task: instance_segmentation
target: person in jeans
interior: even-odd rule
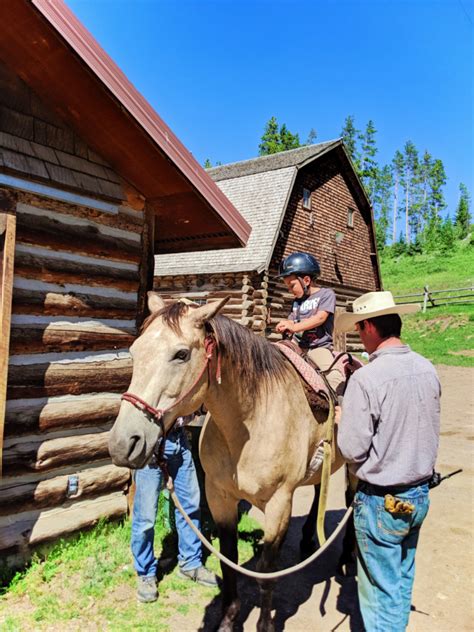
[[[138,578],[137,599],[142,602],[153,602],[158,598],[157,579],[158,562],[154,553],[154,528],[157,515],[159,495],[163,485],[163,475],[155,455],[149,464],[135,472],[135,490],[132,518],[131,549]],[[176,493],[184,509],[198,529],[200,529],[200,492],[194,463],[184,430],[179,421],[176,428],[169,434],[165,442],[164,453],[169,473],[173,479]],[[182,577],[207,586],[217,586],[216,576],[202,565],[202,555],[201,542],[176,508],[175,513],[176,528],[178,537],[178,559],[179,569],[178,574]]]
[[[429,361],[400,341],[402,323],[400,316],[420,309],[415,305],[395,305],[391,292],[370,292],[353,302],[353,312],[340,315],[337,326],[343,331],[357,330],[366,350],[370,355],[370,362],[353,374],[346,389],[342,412],[337,408],[338,429],[337,440],[340,451],[349,463],[352,473],[358,477],[359,483],[354,503],[354,519],[358,550],[358,589],[360,609],[367,632],[403,632],[408,625],[415,568],[415,556],[420,530],[429,508],[428,482],[433,472],[438,449],[440,421],[440,385],[435,369]]]

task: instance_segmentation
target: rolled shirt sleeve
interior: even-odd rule
[[[357,374],[354,374],[350,380],[344,396],[341,419],[338,425],[337,442],[341,453],[348,463],[360,464],[366,461],[370,450],[375,429],[374,415],[370,408],[370,403],[368,395],[363,386],[358,379]]]

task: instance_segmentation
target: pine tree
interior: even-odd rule
[[[311,128],[308,134],[307,140],[306,141],[306,145],[309,145],[314,144],[317,138],[317,131],[313,128]]]
[[[205,162],[204,163],[204,168],[207,169],[212,168],[212,164],[209,158],[206,158]]]
[[[278,128],[278,123],[276,117],[271,117],[267,123],[259,145],[259,154],[260,156],[273,154],[281,151],[280,135]]]
[[[281,151],[284,151],[297,148],[301,146],[299,136],[297,133],[293,134],[287,129],[286,124],[282,124],[279,131]]]
[[[418,228],[420,233],[424,230],[425,226],[429,219],[429,212],[428,193],[430,185],[430,180],[433,161],[431,154],[426,149],[422,160],[419,165],[419,180],[421,189],[421,193],[419,217],[419,226]]]
[[[354,122],[354,116],[350,115],[345,118],[344,126],[341,131],[341,136],[347,151],[358,173],[360,170],[360,158],[357,146],[357,141],[359,137],[359,130],[356,129]]]
[[[411,206],[413,201],[413,193],[416,182],[418,163],[418,152],[412,141],[407,141],[404,148],[404,182],[405,204],[405,237],[407,245],[411,244],[412,214]]]
[[[404,158],[402,153],[398,150],[397,150],[392,161],[392,171],[394,184],[393,201],[392,230],[392,243],[396,243],[399,196],[400,189],[404,189]]]
[[[443,190],[445,184],[447,179],[443,163],[440,159],[437,159],[433,162],[430,174],[429,214],[429,221],[439,224],[442,212],[446,207]]]
[[[377,185],[374,192],[374,206],[376,229],[376,236],[378,248],[383,249],[387,241],[387,234],[390,227],[390,201],[393,182],[393,175],[390,165],[385,165],[379,173],[377,180]]]
[[[360,161],[360,175],[363,183],[367,191],[370,200],[373,204],[375,190],[377,185],[378,171],[378,166],[375,157],[377,150],[375,139],[376,129],[372,120],[369,120],[366,126],[365,133],[360,136],[362,144],[362,153]]]
[[[470,197],[466,185],[462,183],[459,184],[460,196],[455,218],[455,224],[457,235],[462,239],[466,237],[469,231],[471,218],[470,211]]]

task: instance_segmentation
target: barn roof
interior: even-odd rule
[[[0,4],[0,59],[11,68],[120,175],[145,196],[157,214],[156,245],[161,252],[238,246],[247,242],[251,228],[205,171],[75,16],[62,0],[3,0]]]
[[[319,158],[335,148],[342,146],[342,141],[338,139],[333,141],[308,146],[272,155],[229,164],[209,170],[210,175],[216,180],[218,185],[252,227],[252,232],[246,247],[240,249],[208,250],[197,253],[183,252],[178,257],[170,255],[155,255],[155,276],[193,274],[205,274],[221,272],[256,271],[260,272],[269,266],[270,262],[298,169]]]

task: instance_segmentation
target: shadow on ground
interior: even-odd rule
[[[275,632],[285,630],[286,623],[311,596],[315,585],[325,583],[318,610],[314,612],[311,629],[329,631],[324,622],[326,611],[326,601],[331,591],[338,590],[337,609],[341,614],[341,620],[330,632],[336,631],[348,617],[352,632],[363,632],[364,629],[358,605],[355,576],[336,576],[336,567],[342,548],[343,532],[334,544],[319,558],[307,567],[295,574],[283,578],[278,581],[274,593],[273,604],[275,611]],[[235,628],[235,632],[243,631],[245,623],[253,609],[259,606],[259,593],[257,581],[240,575],[238,583],[238,588],[242,606]],[[302,527],[305,520],[304,516],[291,519],[289,530],[282,551],[279,568],[286,568],[299,562],[299,543]],[[200,632],[212,632],[217,629],[221,615],[222,602],[219,594],[206,608],[203,619],[199,628]],[[328,511],[326,519],[327,534],[333,531],[344,514],[343,510]],[[258,553],[244,567],[255,570]]]

